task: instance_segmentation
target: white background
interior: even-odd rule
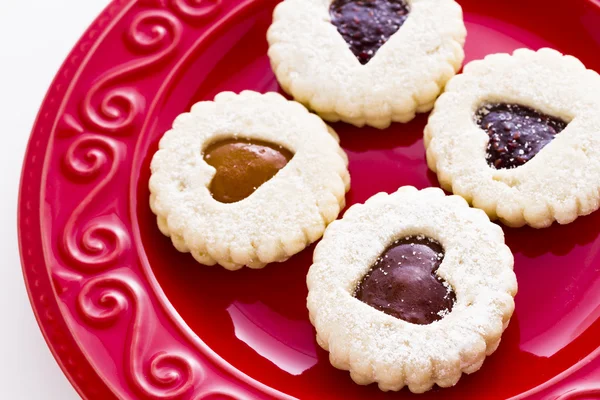
[[[30,307],[22,277],[18,248],[16,224],[18,189],[21,166],[29,134],[37,112],[45,93],[60,65],[83,32],[110,0],[0,0],[0,139],[0,260],[0,372],[0,399],[13,400],[75,400],[79,397],[69,383],[54,360],[42,337]]]

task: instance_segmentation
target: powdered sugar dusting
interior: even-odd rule
[[[309,293],[307,304],[321,345],[330,351],[330,359],[336,367],[351,371],[352,379],[361,384],[377,382],[383,390],[398,390],[406,385],[414,392],[424,392],[436,383],[441,386],[450,386],[456,383],[463,372],[473,372],[480,367],[487,350],[492,351],[498,343],[504,327],[502,322],[509,319],[514,309],[513,297],[516,293],[516,278],[512,272],[513,258],[494,225],[477,210],[442,194],[439,189],[428,189],[421,191],[406,187],[391,195],[377,195],[365,204],[352,206],[343,219],[332,223],[314,253],[314,261],[307,278]],[[456,293],[456,301],[452,311],[441,310],[439,315],[444,318],[428,325],[415,325],[383,313],[352,297],[355,287],[386,248],[400,238],[421,235],[440,241],[445,250],[438,273]]]
[[[323,118],[333,122],[341,120],[358,126],[369,125],[379,128],[386,128],[393,122],[407,122],[413,119],[416,113],[429,111],[448,79],[461,68],[464,57],[463,47],[466,33],[460,5],[453,0],[412,0],[407,2],[412,10],[410,16],[397,34],[391,35],[384,45],[380,47],[366,66],[360,64],[331,21],[329,10],[332,2],[321,0],[287,0],[280,3],[274,11],[273,23],[268,30],[269,58],[280,85],[298,101],[306,104]]]
[[[463,73],[451,79],[444,94],[438,99],[425,131],[428,166],[437,174],[442,187],[463,197],[476,207],[483,209],[491,219],[499,219],[508,226],[518,227],[526,224],[538,228],[548,227],[555,221],[561,224],[570,223],[578,217],[595,211],[600,206],[600,143],[597,139],[600,131],[600,77],[571,56],[565,56],[552,49],[529,50],[519,48],[513,55],[495,54],[466,65]],[[509,163],[525,161],[527,154],[538,148],[539,152],[525,163],[512,169],[496,169],[488,165],[486,154],[490,139],[487,133],[477,125],[475,113],[486,103],[516,104],[533,109],[569,124],[539,151],[539,144],[522,137],[517,134],[510,145],[522,142],[523,149],[505,160]],[[509,129],[516,128],[510,124],[520,121],[506,121]],[[563,125],[550,121],[560,131]],[[484,108],[479,111],[484,115],[489,111]]]
[[[150,179],[151,207],[157,216],[162,233],[170,236],[177,250],[190,252],[199,263],[211,265],[217,263],[228,269],[236,270],[246,265],[252,268],[260,268],[270,262],[284,261],[321,237],[326,226],[337,217],[345,202],[345,194],[349,189],[350,181],[346,158],[338,143],[337,136],[316,116],[308,112],[302,105],[288,100],[276,93],[261,94],[249,91],[238,94],[227,92],[221,93],[212,101],[200,102],[193,106],[191,112],[179,116],[174,123],[173,129],[164,135],[151,164],[152,175]],[[203,160],[203,150],[212,143],[226,138],[240,138],[260,140],[280,145],[294,153],[293,157],[285,167],[248,197],[236,203],[226,204],[214,200],[208,188],[216,170]]]

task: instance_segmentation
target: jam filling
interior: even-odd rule
[[[290,151],[276,144],[255,140],[226,139],[210,145],[204,152],[204,160],[216,169],[216,173],[209,187],[214,199],[223,203],[233,203],[244,199],[251,195],[256,189],[269,180],[290,161],[293,155]]]
[[[337,29],[361,64],[367,64],[378,50],[405,22],[409,13],[409,7],[406,1],[402,0],[334,0],[330,7],[331,22]]]
[[[397,318],[416,324],[426,325],[441,319],[452,310],[456,297],[449,284],[435,274],[441,264],[444,256],[444,249],[439,243],[432,239],[422,236],[414,236],[398,240],[386,249],[359,284],[355,293],[355,297],[374,308]]]
[[[566,128],[568,124],[562,120],[539,112],[531,108],[519,105],[502,103],[485,105],[478,110],[475,118],[478,125],[487,132],[489,139],[486,158],[489,165],[497,169],[506,169],[515,168],[524,164],[531,159],[553,140],[556,135]]]

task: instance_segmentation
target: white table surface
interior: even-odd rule
[[[81,35],[99,12],[108,4],[110,0],[1,0],[0,5],[0,127],[2,142],[0,150],[0,250],[2,261],[0,268],[0,399],[15,400],[72,400],[80,398],[62,373],[46,345],[31,310],[22,277],[18,248],[16,224],[18,190],[22,160],[31,128],[46,91],[63,60]]]

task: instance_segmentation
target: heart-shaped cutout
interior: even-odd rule
[[[405,0],[334,0],[330,7],[331,22],[337,29],[361,64],[367,64],[378,50],[404,23],[408,17],[409,7]]]
[[[211,144],[204,152],[204,158],[207,163],[215,168],[216,172],[209,187],[214,199],[223,203],[232,203],[240,201],[251,195],[256,189],[276,175],[278,171],[285,167],[294,155],[284,147],[271,143],[257,140],[227,139]]]
[[[531,108],[515,104],[498,103],[494,104],[487,104],[480,108],[476,114],[476,121],[481,128],[487,132],[489,139],[486,158],[489,165],[498,169],[506,169],[515,168],[526,163],[536,155],[562,131],[567,127],[568,123],[558,118],[547,115]]]
[[[383,129],[393,122],[409,122],[417,113],[431,110],[437,97],[447,81],[460,69],[464,55],[463,48],[466,32],[460,5],[452,0],[286,0],[278,4],[273,14],[273,22],[268,31],[269,55],[273,70],[283,90],[328,121],[344,121],[360,127],[368,125]]]
[[[367,304],[387,314],[412,323],[424,325],[441,319],[452,310],[456,297],[451,287],[435,273],[442,262],[444,253],[443,247],[437,242],[432,239],[421,236],[403,238],[395,242],[379,257],[375,264],[362,280],[356,290],[355,297]]]

